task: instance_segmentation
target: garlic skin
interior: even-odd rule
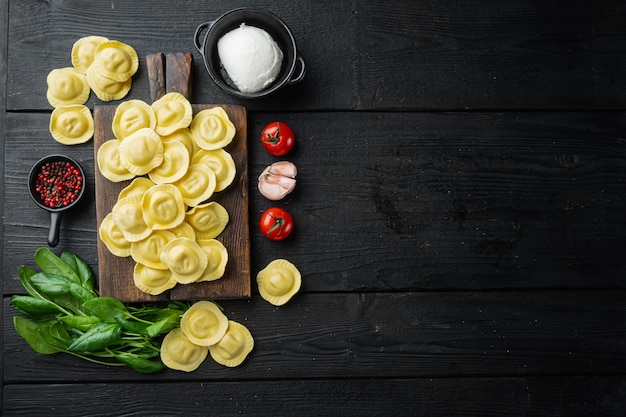
[[[265,168],[258,178],[258,188],[261,194],[268,199],[274,201],[281,200],[295,188],[296,182],[295,178],[297,174],[297,170],[295,165],[288,161],[279,161]]]

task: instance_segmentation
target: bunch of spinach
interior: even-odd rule
[[[163,306],[155,305],[127,306],[115,298],[99,296],[94,284],[94,277],[88,264],[72,253],[65,252],[58,256],[43,246],[36,250],[34,258],[41,271],[36,271],[26,266],[21,266],[18,271],[21,283],[28,295],[16,295],[11,298],[11,307],[27,317],[14,316],[14,326],[17,332],[34,351],[42,354],[67,353],[95,363],[114,366],[127,366],[140,373],[152,373],[165,368],[160,359],[160,337],[179,325],[180,318],[189,306],[181,302],[172,302]]]

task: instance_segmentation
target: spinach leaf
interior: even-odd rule
[[[131,315],[125,305],[120,301],[112,297],[98,297],[84,302],[83,307],[92,314],[98,317],[103,321],[107,323],[116,323],[116,317],[123,320]]]
[[[71,283],[69,287],[70,292],[72,296],[73,296],[78,300],[84,302],[93,299],[97,298],[97,295],[93,292],[86,289],[80,285],[75,283]]]
[[[78,275],[80,279],[82,286],[86,289],[90,291],[94,291],[94,277],[91,269],[87,263],[80,258],[74,254],[69,252],[63,252],[60,258],[70,266]]]
[[[90,329],[75,340],[67,349],[69,351],[74,353],[83,354],[94,353],[102,351],[110,345],[121,342],[121,326],[118,324],[102,323]]]
[[[143,358],[133,354],[129,353],[121,352],[123,353],[114,353],[114,357],[119,361],[127,365],[132,369],[139,373],[153,373],[164,369],[165,365],[160,361],[156,361]]]
[[[44,299],[36,298],[32,296],[14,295],[10,301],[10,307],[35,320],[49,319],[63,311],[56,304]]]
[[[42,322],[36,323],[27,319],[17,316],[13,318],[14,327],[16,331],[28,344],[35,352],[42,354],[52,354],[66,351],[66,346],[51,335],[49,330],[51,323],[49,322]]]
[[[98,317],[92,316],[65,315],[60,317],[59,316],[59,320],[68,326],[74,329],[84,332],[97,325],[103,323]]]
[[[147,332],[150,337],[155,337],[161,334],[164,334],[179,326],[180,320],[180,313],[174,309],[170,314],[170,315],[165,317],[153,324],[147,327]]]
[[[123,330],[127,331],[127,332],[139,335],[148,336],[148,332],[146,328],[149,326],[147,324],[134,321],[124,318],[118,317],[120,316],[115,316],[115,321],[122,326]]]
[[[41,247],[35,251],[35,261],[42,271],[53,274],[63,276],[72,282],[80,284],[81,280],[78,275],[69,265],[56,255],[49,249],[45,247]]]
[[[49,296],[61,295],[70,293],[70,285],[72,282],[64,276],[43,272],[38,272],[30,278],[30,281],[35,288],[42,294]]]
[[[18,268],[18,275],[21,283],[26,292],[30,295],[37,298],[46,299],[32,284],[31,280],[32,276],[36,275],[38,272],[26,266],[23,265]]]

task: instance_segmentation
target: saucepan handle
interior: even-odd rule
[[[296,59],[297,61],[300,65],[300,71],[288,81],[289,84],[293,84],[299,82],[304,78],[306,70],[305,69],[305,62],[303,58],[299,55],[297,55]]]
[[[62,214],[61,212],[50,212],[51,217],[51,221],[50,228],[48,236],[48,245],[51,247],[56,247],[59,241],[59,232]]]
[[[204,56],[204,41],[201,42],[201,36],[203,31],[213,26],[216,21],[216,20],[212,21],[205,22],[199,25],[195,32],[194,37],[194,44],[197,50]]]

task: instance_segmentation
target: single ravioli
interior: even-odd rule
[[[106,140],[98,149],[97,154],[97,163],[101,174],[111,182],[119,182],[131,179],[135,177],[135,174],[131,173],[121,162],[119,150],[120,141],[117,139]]]
[[[52,107],[57,107],[75,104],[83,104],[88,100],[90,93],[90,88],[85,75],[72,67],[51,70],[47,77],[47,97],[48,101]]]
[[[129,78],[128,80],[119,82],[106,77],[99,73],[96,67],[92,65],[87,70],[86,76],[88,84],[99,99],[106,102],[115,100],[119,100],[125,97],[130,91],[132,84],[132,79]]]
[[[191,156],[199,149],[196,144],[193,136],[189,128],[181,128],[168,135],[162,136],[161,134],[161,138],[164,144],[171,141],[178,141],[184,144],[188,151]]]
[[[148,178],[144,177],[137,177],[127,186],[121,190],[117,198],[120,199],[131,196],[139,196],[139,198],[142,198],[144,193],[155,184]]]
[[[198,240],[197,242],[208,257],[208,263],[207,267],[200,278],[195,282],[209,281],[213,281],[223,277],[228,260],[228,252],[225,246],[219,241],[215,239],[211,239],[207,240]]]
[[[149,128],[154,130],[156,123],[156,117],[150,105],[141,100],[128,100],[119,104],[115,111],[112,124],[112,129],[115,137],[121,140],[142,128]]]
[[[136,242],[132,242],[130,248],[132,259],[136,262],[147,266],[154,269],[168,269],[166,265],[161,262],[160,253],[168,242],[176,238],[176,236],[171,232],[163,230],[154,230],[151,234],[144,239]]]
[[[111,212],[113,220],[128,241],[132,242],[136,242],[146,238],[153,231],[145,222],[143,216],[141,202],[142,200],[140,196],[133,196],[131,197],[126,197],[122,199],[118,199]]]
[[[179,190],[174,185],[168,184],[156,184],[144,193],[142,199],[142,210],[145,223],[153,230],[166,230],[177,226],[185,220],[185,212],[186,208]]]
[[[215,172],[217,182],[215,192],[223,191],[225,189],[232,183],[236,175],[236,166],[234,160],[230,154],[223,149],[209,150],[200,149],[192,156],[191,164],[204,164],[211,168]]]
[[[155,130],[159,135],[166,136],[171,134],[179,129],[188,128],[192,120],[193,114],[191,103],[181,94],[176,92],[172,92],[166,94],[151,104],[156,116],[157,122]]]
[[[95,68],[98,73],[105,77],[118,82],[123,82],[128,80],[137,72],[139,63],[137,53],[130,45],[114,40],[109,40],[98,45],[95,51],[95,55],[94,60],[91,66]]]
[[[168,333],[164,338],[161,345],[160,354],[161,360],[168,368],[187,372],[191,372],[197,369],[208,356],[208,347],[204,346],[199,346],[190,341],[180,328],[175,328]]]
[[[227,113],[222,107],[216,107],[207,109],[201,111],[195,115],[191,123],[190,128],[196,143],[200,148],[208,150],[213,150],[222,148],[230,144],[235,136],[236,130]]]
[[[84,143],[91,139],[94,133],[94,120],[90,111],[85,105],[69,105],[55,108],[51,115],[49,128],[53,138],[58,142],[67,145],[74,145]]]
[[[194,228],[190,224],[184,221],[177,226],[169,229],[168,230],[176,235],[176,237],[183,237],[187,238],[191,240],[196,240]]]
[[[108,41],[108,38],[100,36],[87,36],[79,39],[74,43],[71,52],[71,60],[73,67],[84,75],[95,59],[95,52],[97,47],[101,44]]]
[[[119,149],[121,162],[128,170],[136,175],[144,175],[154,168],[160,165],[163,159],[163,144],[158,134],[153,130],[149,128],[142,128],[125,138],[120,144]]]
[[[173,277],[178,283],[185,284],[192,283],[200,277],[208,264],[208,258],[196,241],[183,237],[170,241],[163,249],[161,253],[161,260],[172,272]]]
[[[229,221],[229,216],[227,211],[223,206],[218,203],[213,201],[208,203],[199,205],[186,212],[186,220],[193,228],[196,234],[196,238],[199,240],[204,239],[214,239],[222,233]]]
[[[180,327],[184,334],[195,344],[201,346],[209,346],[215,344],[223,337],[227,330],[228,324],[228,319],[216,304],[210,301],[202,300],[194,303],[182,316],[180,322]]]
[[[178,141],[163,142],[163,160],[160,165],[152,169],[148,174],[149,177],[153,182],[158,184],[173,183],[181,179],[188,172],[190,161],[190,155],[184,144]]]
[[[235,367],[241,364],[253,349],[254,345],[254,340],[248,328],[237,322],[229,320],[227,330],[223,337],[215,344],[209,347],[209,351],[212,358],[219,364],[229,367]]]
[[[192,208],[207,200],[213,195],[216,187],[216,177],[214,172],[208,166],[201,164],[190,165],[184,176],[177,181],[173,183],[180,191],[183,197],[184,203]]]
[[[99,236],[102,241],[110,252],[114,255],[120,257],[128,257],[131,253],[131,244],[125,237],[113,220],[111,213],[108,213],[104,218],[99,228]]]
[[[171,271],[167,269],[157,269],[138,263],[136,263],[133,272],[133,280],[136,287],[143,292],[152,295],[158,295],[174,287],[177,283],[172,277]]]
[[[301,286],[301,274],[297,268],[290,262],[284,259],[276,259],[268,264],[266,267],[257,274],[257,282],[260,295],[267,301],[272,304],[278,306],[283,305],[293,297],[299,290]]]

